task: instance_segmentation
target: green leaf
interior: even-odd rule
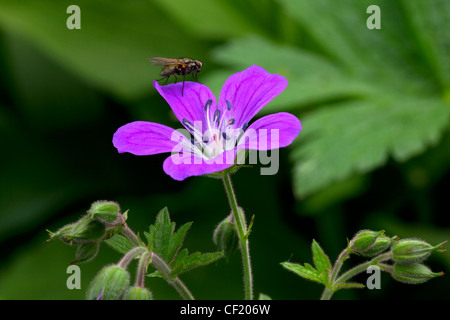
[[[318,243],[314,239],[311,248],[312,248],[313,260],[316,268],[307,263],[306,262],[303,266],[297,263],[284,262],[280,264],[288,270],[289,270],[306,279],[317,282],[323,284],[328,287],[329,285],[328,280],[328,276],[332,266],[328,257]]]
[[[404,81],[415,83],[419,87],[420,78],[415,69],[418,62],[415,53],[418,45],[406,37],[409,25],[402,14],[402,8],[397,1],[383,0],[363,0],[357,1],[347,0],[330,2],[326,0],[308,1],[301,1],[279,0],[286,14],[294,19],[310,34],[323,49],[343,66],[353,74],[362,79],[372,79],[382,83],[388,81],[396,87],[404,87]],[[367,28],[366,21],[369,16],[366,11],[370,5],[378,5],[381,9],[382,26],[380,30],[371,30]]]
[[[327,277],[329,272],[330,272],[332,266],[328,257],[318,243],[314,240],[313,240],[312,244],[312,248],[313,260],[316,268],[321,275],[322,279],[327,282]]]
[[[149,232],[144,232],[149,248],[157,254],[168,264],[172,272],[172,278],[176,278],[180,274],[200,266],[206,265],[222,257],[224,252],[204,253],[196,252],[190,255],[187,248],[180,250],[187,232],[191,226],[192,222],[187,223],[182,226],[175,232],[175,222],[172,222],[169,215],[168,209],[164,207],[158,214],[156,218],[155,224],[149,227]],[[147,275],[150,277],[163,277],[162,273],[157,271]]]
[[[295,273],[301,277],[305,279],[320,283],[323,283],[321,275],[318,271],[309,265],[307,266],[303,266],[297,263],[283,262],[280,264],[286,269]]]
[[[420,45],[421,52],[430,67],[434,72],[447,93],[450,91],[450,61],[448,53],[450,45],[450,38],[448,34],[448,21],[450,18],[450,7],[448,1],[444,0],[422,1],[414,1],[402,0],[402,4],[408,14],[408,17],[411,22],[412,30],[415,34]]]
[[[175,258],[182,245],[187,232],[191,226],[192,222],[187,223],[180,227],[177,232],[174,232],[176,226],[175,222],[171,222],[169,213],[167,208],[164,208],[158,213],[155,224],[149,227],[149,232],[143,232],[148,242],[150,249],[158,254],[164,260],[169,263]]]
[[[254,64],[262,66],[269,72],[282,75],[288,79],[288,86],[285,91],[268,104],[261,112],[265,113],[284,111],[308,105],[312,103],[351,96],[357,96],[374,91],[363,82],[357,81],[342,72],[338,66],[322,57],[295,47],[277,44],[258,36],[250,35],[240,39],[233,40],[211,52],[216,61],[233,67],[237,72]],[[205,82],[215,92],[219,92],[226,78],[230,75],[230,71],[219,71],[205,76]],[[259,54],[264,51],[264,55]]]
[[[112,237],[112,238],[104,240],[105,243],[113,249],[118,252],[122,254],[125,254],[131,250],[134,246],[128,239],[121,235],[117,234]]]
[[[175,250],[170,247],[174,230],[175,230],[175,223],[171,222],[168,210],[167,208],[163,208],[158,214],[156,218],[155,224],[149,227],[149,232],[144,234],[148,241],[148,245],[152,251],[156,252],[161,258],[167,262],[169,258],[169,254]]]
[[[357,2],[348,0],[330,2],[326,0],[308,1],[279,0],[279,4],[285,14],[302,27],[316,45],[311,47],[316,51],[275,43],[254,35],[232,40],[211,52],[217,62],[239,71],[253,64],[260,65],[270,72],[285,76],[288,80],[288,88],[264,108],[261,113],[296,110],[304,128],[296,141],[291,147],[294,164],[293,188],[296,196],[302,198],[317,194],[329,186],[366,173],[385,164],[390,157],[399,162],[405,161],[425,151],[429,147],[437,143],[448,126],[450,117],[449,58],[447,51],[450,41],[450,34],[446,27],[450,11],[448,1],[416,1],[362,0]],[[372,30],[367,28],[366,21],[369,16],[366,12],[367,7],[373,4],[380,6],[382,13],[382,29]],[[231,71],[211,73],[206,79],[207,84],[218,91]]]
[[[172,276],[175,277],[182,273],[183,273],[197,267],[206,265],[215,261],[223,257],[223,252],[205,253],[196,252],[192,254],[188,254],[188,249],[183,249],[177,256],[175,260],[171,265],[172,269]]]
[[[179,228],[177,232],[175,232],[171,238],[167,251],[167,261],[172,261],[178,252],[182,245],[186,234],[187,232],[190,228],[192,224],[192,222],[190,222],[183,225]]]
[[[450,107],[441,100],[420,98],[413,100],[402,97],[393,97],[385,99],[358,101],[340,104],[321,109],[301,119],[305,130],[299,145],[293,153],[291,158],[297,163],[294,167],[294,187],[298,196],[307,196],[335,182],[342,181],[355,173],[365,173],[384,164],[390,155],[398,161],[403,161],[422,152],[429,146],[437,143],[448,121],[450,114]],[[303,145],[303,141],[309,142]]]

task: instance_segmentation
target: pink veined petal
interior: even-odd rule
[[[268,115],[261,118],[256,121],[249,126],[239,141],[239,149],[268,150],[285,147],[292,143],[293,141],[298,135],[302,127],[300,120],[295,116],[289,113],[282,112],[274,114]]]
[[[141,121],[136,121],[127,124],[119,128],[113,135],[113,144],[117,149],[119,153],[128,152],[137,155],[149,155],[170,152],[179,145],[188,141],[181,133],[169,127],[156,123]]]
[[[212,159],[208,160],[204,158],[199,157],[196,155],[189,153],[173,154],[164,161],[163,168],[166,174],[167,174],[176,180],[181,181],[191,176],[198,176],[212,173],[224,170],[234,165],[236,153],[236,148],[225,152]]]
[[[229,77],[222,88],[219,99],[219,105],[223,108],[226,104],[227,99],[231,103],[233,111],[233,116],[235,120],[234,128],[240,128],[247,123],[269,102],[283,91],[287,86],[287,79],[277,74],[271,74],[261,67],[254,65],[245,70],[234,74]]]
[[[211,100],[211,109],[215,110],[217,105],[216,99],[211,90],[205,85],[195,82],[185,81],[184,87],[184,91],[182,90],[183,84],[182,82],[162,86],[156,81],[154,81],[154,86],[157,90],[170,106],[178,120],[184,125],[183,119],[187,120],[191,123],[195,125],[195,122],[202,122],[196,127],[201,128],[201,133],[205,132],[207,127],[204,108],[208,100]]]

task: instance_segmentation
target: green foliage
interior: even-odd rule
[[[322,279],[320,273],[313,267],[310,264],[306,263],[303,266],[299,264],[295,263],[286,262],[282,262],[281,265],[288,270],[293,272],[305,279],[306,279],[320,283],[322,283]]]
[[[320,283],[325,287],[321,297],[323,300],[331,298],[335,292],[344,289],[358,289],[365,288],[365,285],[347,281],[359,274],[367,271],[369,267],[373,267],[391,274],[393,279],[400,282],[410,284],[419,284],[424,283],[436,277],[443,276],[443,272],[436,273],[420,263],[430,256],[433,251],[441,253],[447,251],[442,248],[447,241],[434,246],[424,241],[415,239],[404,239],[390,238],[384,235],[384,231],[373,231],[368,229],[359,231],[352,239],[344,250],[343,249],[332,266],[328,257],[318,243],[314,239],[312,245],[312,252],[315,268],[306,262],[303,266],[297,263],[283,262],[281,264],[284,268],[295,273],[299,276],[305,279]],[[360,255],[359,250],[366,252],[376,247],[376,253],[370,256],[371,259],[351,268],[341,275],[340,272],[345,261],[349,259],[352,254]],[[382,245],[376,243],[377,238],[383,238]],[[388,239],[388,246],[386,246],[384,236]],[[390,245],[392,241],[396,241],[392,248]],[[407,255],[407,259],[403,258]],[[379,277],[376,281],[380,281]]]
[[[173,275],[178,275],[185,272],[197,267],[206,265],[211,263],[223,257],[223,252],[203,253],[197,252],[189,254],[187,249],[183,249],[176,258],[176,260],[171,264]]]
[[[318,243],[314,240],[313,239],[312,247],[312,251],[314,264],[320,276],[321,282],[326,284],[328,281],[328,277],[332,267],[330,261],[328,257]]]
[[[176,222],[171,222],[169,213],[167,208],[163,208],[157,215],[155,223],[149,227],[149,232],[144,232],[148,245],[149,249],[153,251],[161,257],[169,266],[171,270],[171,276],[173,279],[185,272],[197,267],[206,265],[223,257],[223,252],[205,253],[197,252],[190,254],[186,248],[181,250],[185,236],[192,224],[192,221],[183,225],[175,232]],[[148,276],[155,276],[162,277],[161,272],[157,271]]]
[[[382,30],[373,31],[368,29],[365,22],[366,16],[361,14],[374,1],[297,1],[281,0],[281,4],[286,14],[299,23],[327,54],[277,44],[255,36],[232,41],[213,52],[215,59],[238,70],[251,64],[264,65],[269,71],[284,75],[289,81],[288,89],[263,112],[297,109],[304,128],[291,155],[294,165],[294,192],[299,197],[309,196],[337,182],[345,180],[355,174],[363,174],[384,165],[389,157],[401,162],[419,154],[438,142],[449,123],[450,109],[448,98],[449,87],[444,70],[448,69],[449,61],[443,50],[450,40],[445,24],[448,18],[449,6],[440,1],[433,1],[420,5],[412,5],[415,1],[396,2],[376,1],[383,9]],[[321,108],[316,108],[307,113],[301,112],[302,108],[318,102],[324,103]],[[409,18],[398,14],[405,9],[413,15],[411,31]],[[218,79],[224,77],[224,71],[213,76],[211,81],[218,84]],[[419,32],[419,38],[405,36],[412,32]],[[434,66],[433,75],[426,71],[430,63]],[[331,103],[344,99],[344,102]]]
[[[305,262],[304,266],[296,263],[284,262],[280,264],[288,270],[293,272],[303,278],[320,283],[328,287],[329,285],[329,277],[332,266],[328,257],[318,243],[314,239],[311,246],[312,252],[315,268],[309,264]]]
[[[180,227],[178,231],[174,233],[176,224],[170,220],[168,209],[164,207],[158,214],[155,223],[149,227],[149,232],[143,232],[146,238],[150,249],[158,254],[161,258],[167,262],[171,262],[182,245],[186,234],[192,223],[192,222],[187,223]]]

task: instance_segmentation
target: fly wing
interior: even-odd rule
[[[152,62],[153,62],[153,65],[169,65],[178,64],[180,60],[171,58],[156,57],[152,57],[147,59]]]

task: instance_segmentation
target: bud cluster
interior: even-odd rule
[[[67,244],[77,246],[76,257],[72,264],[91,261],[97,255],[101,242],[112,237],[122,229],[125,223],[126,216],[121,213],[119,205],[111,201],[96,201],[91,206],[86,215],[82,216],[78,221],[65,225],[55,232],[49,232],[50,236],[50,240],[56,238]]]
[[[152,300],[153,298],[152,294],[145,286],[145,275],[150,256],[150,252],[145,247],[135,247],[122,257],[122,258],[117,264],[105,266],[96,276],[88,288],[86,298],[89,300],[116,300],[120,299],[127,300]],[[127,270],[130,262],[136,258],[140,258],[136,273],[136,282],[130,287],[130,274]]]
[[[394,263],[392,266],[386,265],[384,269],[391,274],[394,279],[400,282],[411,284],[420,284],[438,276],[443,276],[443,272],[437,273],[433,272],[426,266],[422,263],[430,256],[432,252],[445,252],[443,246],[447,241],[434,246],[422,240],[413,238],[407,239],[398,239],[398,237],[391,238],[385,235],[383,231],[362,230],[357,233],[349,242],[347,250],[351,253],[355,253],[367,257],[379,257],[383,253],[383,261],[390,258]]]
[[[373,257],[378,255],[388,250],[391,246],[395,238],[391,238],[385,235],[383,230],[377,232],[370,230],[362,230],[357,233],[349,243],[348,248],[349,251],[358,254],[362,255],[366,257]]]
[[[433,272],[426,266],[422,262],[426,260],[430,256],[432,252],[445,252],[443,245],[448,241],[446,241],[435,246],[433,246],[423,240],[411,238],[412,239],[403,239],[396,241],[392,247],[392,257],[394,264],[392,271],[392,277],[397,281],[410,284],[418,284],[423,283],[433,278],[444,275],[444,272],[437,273]]]

